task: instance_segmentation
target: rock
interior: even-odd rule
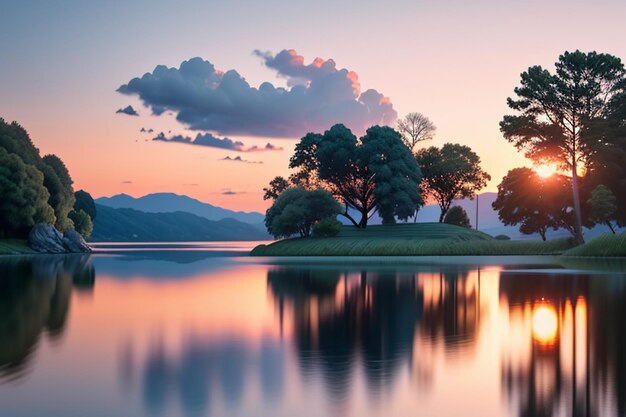
[[[83,238],[79,233],[74,230],[68,230],[64,232],[62,242],[67,252],[74,253],[82,253],[91,252],[91,249]]]
[[[48,253],[65,253],[66,249],[63,243],[63,235],[55,228],[50,225],[41,223],[34,226],[31,231],[28,238],[30,247],[37,252]]]

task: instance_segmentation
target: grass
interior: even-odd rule
[[[0,255],[28,254],[35,253],[27,244],[26,240],[9,239],[7,240],[0,240]]]
[[[567,251],[563,254],[567,256],[588,257],[626,257],[626,232],[624,233],[615,235],[613,234],[605,234],[598,236],[584,244]]]
[[[376,226],[371,226],[365,229],[360,229],[345,226],[337,236],[328,238],[287,239],[267,245],[259,245],[251,251],[251,256],[472,256],[495,255],[546,255],[559,254],[573,246],[568,238],[549,241],[505,241],[497,240],[486,234],[474,230],[446,224],[434,223],[419,223]]]

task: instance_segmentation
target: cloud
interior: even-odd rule
[[[139,113],[131,106],[133,105],[128,105],[127,107],[118,109],[116,112],[116,113],[129,115],[132,116],[139,116]]]
[[[180,68],[169,68],[163,65],[156,66],[154,70],[119,87],[117,91],[124,94],[138,96],[155,115],[171,112],[175,113],[178,121],[193,130],[210,131],[220,135],[241,135],[297,138],[311,131],[322,132],[336,123],[342,123],[357,132],[362,132],[371,125],[394,123],[397,115],[390,100],[377,91],[372,89],[362,92],[357,73],[344,69],[338,69],[334,61],[317,58],[310,64],[305,64],[303,57],[293,50],[284,50],[275,55],[268,52],[254,51],[255,55],[261,58],[266,66],[276,71],[279,76],[287,79],[288,88],[277,87],[266,81],[258,87],[252,87],[236,70],[218,71],[211,62],[196,57],[181,63]]]
[[[151,129],[147,129],[143,127],[140,130],[141,133],[153,133],[154,131],[154,129],[150,128]]]
[[[246,147],[242,141],[235,141],[229,138],[219,138],[209,133],[202,134],[198,133],[194,139],[188,136],[176,135],[168,137],[161,131],[157,136],[152,139],[153,141],[168,142],[181,143],[200,146],[211,147],[230,150],[238,152],[251,152],[274,151],[282,151],[284,148],[268,143],[263,147],[254,146],[250,147]]]
[[[122,184],[133,184],[133,181],[127,180],[126,181],[122,181]]]
[[[237,156],[232,158],[230,156],[226,156],[225,158],[218,159],[218,161],[222,161],[239,162],[247,163],[252,164],[261,164],[264,162],[260,161],[251,161],[243,159],[241,156]]]
[[[239,194],[238,192],[227,190],[229,191],[225,191],[220,194],[224,195],[235,195]]]

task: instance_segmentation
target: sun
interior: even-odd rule
[[[543,164],[535,167],[534,169],[537,174],[538,175],[542,178],[548,178],[552,176],[552,175],[556,173],[556,168],[552,165],[547,164]]]

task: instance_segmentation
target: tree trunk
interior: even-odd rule
[[[546,241],[546,231],[544,230],[539,230],[539,233],[543,241]]]
[[[616,234],[614,228],[611,223],[610,221],[606,221],[607,226],[609,227],[612,233],[612,234]]]
[[[579,194],[579,190],[577,172],[576,156],[574,155],[572,159],[572,189],[575,219],[574,231],[575,239],[577,244],[583,244],[584,240],[582,232],[582,222],[580,201]]]
[[[446,210],[442,208],[441,211],[439,219],[439,223],[442,223],[444,218],[447,211],[448,210]]]
[[[365,228],[367,227],[368,219],[368,210],[364,209],[361,212],[361,217],[362,215],[359,225],[357,226],[361,228]]]

